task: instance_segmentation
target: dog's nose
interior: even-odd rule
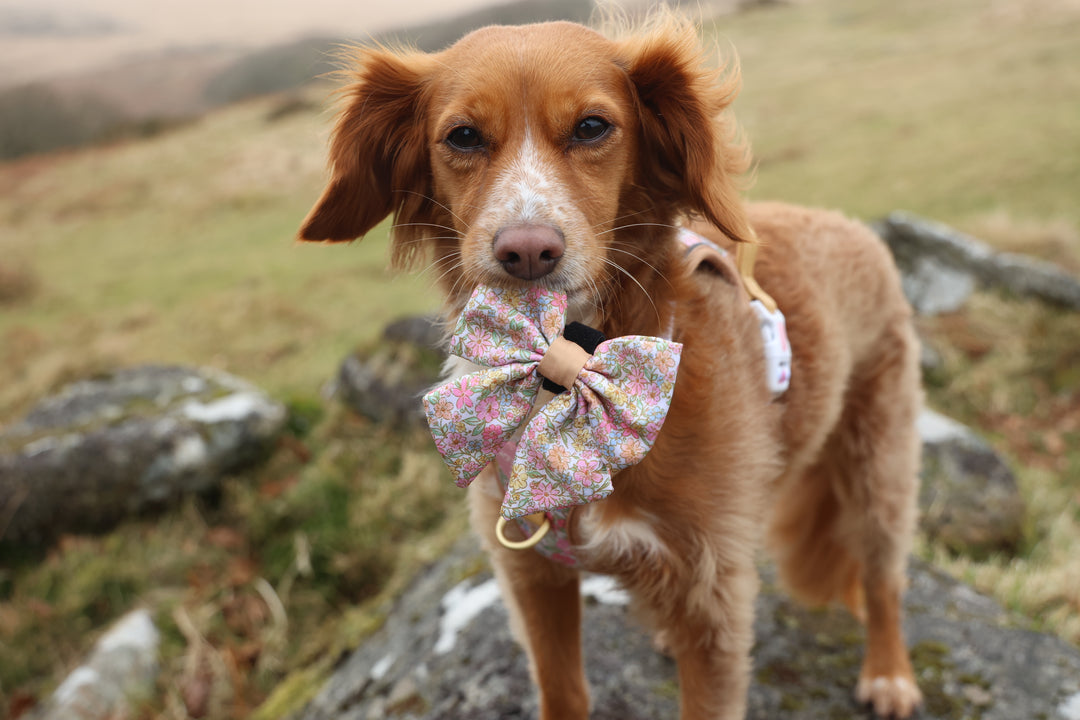
[[[507,272],[514,277],[525,280],[536,280],[552,272],[565,252],[565,242],[562,233],[548,225],[526,225],[505,226],[496,234],[493,245],[494,256]]]

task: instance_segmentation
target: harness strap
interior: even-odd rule
[[[751,297],[760,302],[771,313],[777,312],[778,306],[776,301],[764,291],[755,279],[754,272],[759,245],[755,234],[752,242],[741,242],[736,245],[736,264],[744,286]]]

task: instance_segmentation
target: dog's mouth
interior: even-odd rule
[[[531,221],[508,224],[489,234],[473,233],[463,239],[459,247],[460,274],[456,279],[448,278],[447,284],[453,286],[454,304],[463,306],[477,286],[522,290],[537,287],[567,296],[570,319],[581,321],[599,315],[595,309],[601,305],[600,292],[608,284],[602,276],[603,260],[584,250],[592,244],[578,232],[564,232],[562,224]]]
[[[456,305],[465,303],[478,286],[522,290],[537,287],[567,296],[568,312],[567,321],[575,320],[582,322],[596,318],[600,302],[597,296],[598,282],[585,280],[574,270],[572,261],[566,263],[566,268],[560,260],[559,267],[537,278],[522,278],[513,276],[497,264],[489,263],[477,273],[466,273],[465,281],[456,283]]]

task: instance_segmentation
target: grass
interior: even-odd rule
[[[1073,229],[1080,225],[1080,207],[1072,200],[1080,194],[1080,107],[1072,100],[1080,94],[1080,13],[1072,3],[963,0],[946,3],[918,0],[890,6],[853,0],[830,0],[746,13],[717,23],[716,37],[722,45],[733,44],[741,59],[745,86],[735,109],[755,147],[760,169],[750,196],[841,208],[861,218],[875,218],[900,207],[968,230],[990,216],[1013,218],[1018,223],[1064,223]],[[1072,234],[1068,251],[1080,257],[1080,241]]]
[[[34,299],[0,316],[0,359],[3,363],[0,417],[8,417],[55,384],[104,365],[150,361],[205,363],[246,375],[280,395],[315,393],[347,350],[376,334],[382,324],[396,316],[430,309],[435,302],[422,277],[385,278],[386,229],[377,230],[363,243],[325,247],[300,245],[292,241],[300,220],[316,196],[324,162],[323,121],[309,112],[267,123],[274,104],[263,102],[241,106],[156,141],[96,149],[78,154],[18,162],[0,169],[0,255],[24,258],[41,281]]]
[[[133,521],[100,538],[67,536],[43,557],[27,557],[26,552],[8,546],[0,556],[0,691],[37,695],[59,679],[57,671],[73,669],[87,650],[87,640],[113,619],[134,606],[150,607],[163,634],[163,678],[159,703],[147,711],[157,717],[246,717],[293,671],[314,679],[305,689],[310,695],[340,655],[380,624],[379,607],[405,584],[423,563],[433,561],[465,528],[464,514],[445,511],[460,499],[458,490],[442,478],[440,458],[414,433],[393,434],[334,408],[305,437],[292,436],[259,473],[229,479],[218,498],[190,498],[182,508],[155,521]]]
[[[102,368],[153,361],[212,365],[247,377],[292,405],[292,432],[264,469],[229,480],[217,498],[191,499],[176,513],[130,522],[104,538],[68,537],[39,557],[0,557],[0,707],[15,712],[42,697],[77,663],[107,623],[139,603],[151,607],[165,636],[160,696],[146,716],[186,719],[200,702],[208,717],[276,718],[312,693],[340,655],[380,623],[379,605],[464,528],[460,497],[421,437],[399,436],[351,417],[319,394],[347,352],[372,341],[388,320],[436,306],[427,276],[388,278],[385,225],[360,244],[322,247],[295,244],[292,234],[321,189],[328,115],[307,109],[326,94],[318,87],[305,97],[248,101],[156,138],[0,165],[0,286],[17,289],[0,302],[0,423],[11,420],[46,392]],[[766,7],[725,18],[706,32],[741,55],[745,90],[735,106],[760,159],[750,196],[836,207],[869,220],[899,207],[942,220],[1011,251],[1029,251],[1080,269],[1080,107],[1080,12],[1073,3],[1033,0],[880,3],[818,0]],[[919,552],[1074,642],[1080,642],[1080,572],[1073,550],[1080,539],[1080,382],[1076,315],[984,292],[961,313],[924,322],[919,330],[941,351],[945,367],[928,379],[932,404],[980,428],[1014,462],[1030,514],[1021,555],[976,563],[925,544]]]
[[[982,430],[1010,460],[1028,508],[1022,543],[1016,556],[1001,555],[978,562],[923,542],[918,552],[933,563],[999,599],[1007,607],[1032,619],[1039,626],[1080,645],[1080,561],[1074,549],[1080,537],[1080,346],[1080,326],[1076,314],[997,294],[983,293],[975,295],[961,314],[919,320],[920,330],[927,342],[941,351],[943,366],[926,377],[929,397],[948,414]]]

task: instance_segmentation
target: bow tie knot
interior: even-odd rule
[[[521,432],[501,513],[506,519],[596,501],[612,493],[611,475],[640,461],[653,445],[670,406],[682,345],[658,338],[630,336],[599,342],[603,337],[584,326],[586,349],[565,336],[582,332],[572,324],[565,327],[566,296],[536,287],[520,290],[480,287],[474,292],[461,315],[451,341],[450,352],[485,368],[437,387],[423,398],[434,441],[461,486],[468,485],[508,442]],[[533,414],[541,385],[563,391]]]

